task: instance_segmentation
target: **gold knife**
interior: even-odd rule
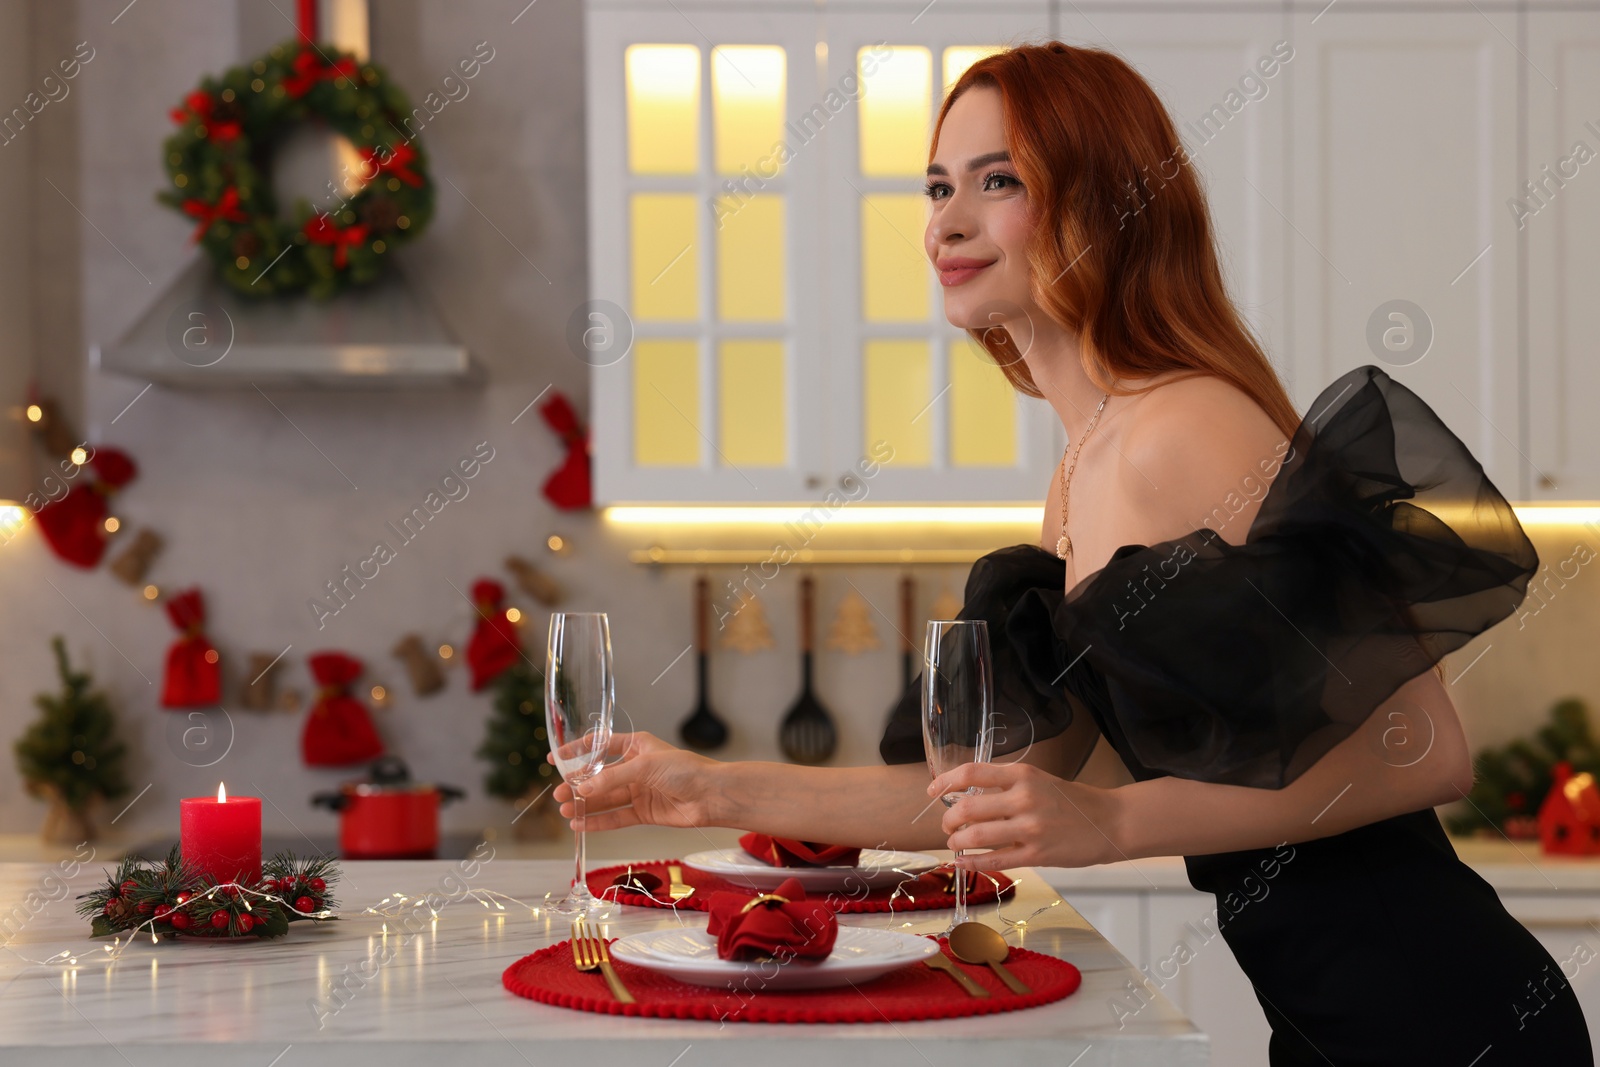
[[[990,996],[989,992],[977,983],[941,950],[923,961],[929,968],[946,973],[972,997],[985,998]]]

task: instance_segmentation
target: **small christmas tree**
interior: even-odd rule
[[[1585,702],[1571,698],[1557,702],[1551,710],[1550,723],[1539,729],[1532,740],[1518,739],[1499,749],[1482,749],[1475,760],[1476,779],[1468,798],[1471,802],[1464,812],[1446,820],[1450,831],[1461,836],[1481,831],[1502,831],[1511,837],[1537,837],[1536,814],[1554,782],[1554,765],[1565,759],[1575,773],[1586,771],[1600,776],[1600,748],[1591,734]]]
[[[515,663],[498,675],[493,683],[493,712],[488,721],[487,735],[475,753],[491,766],[484,782],[488,794],[527,805],[559,780],[557,771],[546,759],[549,748],[544,711],[544,675],[520,657]],[[539,834],[538,819],[531,813],[518,818],[518,829]]]
[[[126,747],[116,736],[115,716],[104,694],[90,690],[91,677],[71,669],[61,636],[51,640],[62,684],[59,694],[39,693],[34,700],[42,714],[13,745],[19,771],[30,794],[47,798],[51,806],[43,832],[47,840],[70,842],[92,839],[94,832],[87,819],[88,808],[99,798],[114,799],[129,791],[123,767]]]
[[[879,638],[872,620],[872,607],[858,591],[852,590],[842,600],[831,626],[826,647],[853,655],[880,648]]]

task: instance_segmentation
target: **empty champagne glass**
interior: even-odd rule
[[[575,820],[575,872],[568,894],[552,906],[560,914],[580,913],[606,905],[590,891],[586,883],[585,802],[575,786],[594,777],[603,768],[613,729],[614,678],[608,619],[605,613],[556,612],[550,616],[545,677],[545,702],[547,735],[556,766],[565,781],[572,785]]]
[[[925,635],[922,727],[927,761],[932,778],[968,763],[990,762],[993,742],[993,683],[991,654],[987,624],[984,620],[928,621]],[[966,904],[966,871],[955,868],[955,913],[945,934],[968,919]],[[974,787],[941,796],[946,808],[954,805],[961,797],[982,792]],[[963,850],[955,850],[955,856],[959,861]]]

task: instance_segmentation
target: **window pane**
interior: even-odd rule
[[[694,339],[655,339],[637,341],[633,352],[634,366],[634,461],[637,466],[695,467],[700,463],[702,440],[699,430],[699,345]]]
[[[863,197],[861,209],[863,317],[870,322],[924,322],[930,315],[930,266],[923,248],[923,236],[927,219],[926,197],[915,194],[876,194]]]
[[[746,165],[758,178],[771,179],[780,170],[781,162],[775,148],[782,139],[785,99],[785,51],[779,46],[718,46],[711,51],[715,167],[719,174],[738,174]]]
[[[857,63],[862,95],[859,103],[860,171],[865,176],[922,176],[927,166],[932,112],[931,91],[932,57],[928,48],[917,46],[871,47],[858,50]]]
[[[1004,50],[1002,46],[992,45],[988,46],[958,46],[945,49],[943,56],[943,88],[941,97],[949,92],[950,87],[975,61],[986,56]]]
[[[724,340],[719,346],[719,449],[727,462],[735,466],[777,467],[787,464],[787,389],[784,364],[784,342],[773,339]]]
[[[742,198],[719,196],[714,206],[717,234],[718,317],[726,321],[779,322],[785,318],[785,199],[774,194]]]
[[[951,341],[948,358],[950,387],[949,427],[951,464],[957,467],[1005,467],[1015,465],[1017,459],[1016,404],[1013,389],[990,355],[968,337]]]
[[[927,340],[877,339],[866,342],[864,353],[864,447],[870,450],[876,441],[886,441],[893,449],[892,464],[897,466],[928,467],[932,456],[931,369],[930,350]]]
[[[635,174],[693,174],[699,171],[699,123],[700,51],[693,45],[637,44],[626,49],[625,58],[629,160]]]
[[[692,194],[635,194],[631,199],[631,249],[633,314],[637,320],[691,321],[699,318],[697,234],[697,197]]]

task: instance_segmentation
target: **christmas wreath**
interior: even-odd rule
[[[420,234],[432,215],[434,194],[421,145],[406,131],[412,105],[378,67],[332,47],[294,41],[280,45],[250,64],[229,69],[220,79],[207,76],[171,114],[180,129],[165,141],[164,160],[171,185],[158,198],[196,221],[193,237],[214,260],[221,278],[240,293],[256,296],[306,291],[319,300],[378,278],[394,248]],[[306,121],[321,122],[350,141],[358,159],[353,177],[363,183],[356,193],[318,209],[300,198],[287,219],[280,214],[270,179],[271,154],[289,127]]]
[[[288,923],[297,920],[330,920],[337,905],[331,891],[341,874],[336,862],[323,856],[301,861],[289,853],[280,853],[263,863],[261,881],[252,887],[236,883],[219,884],[183,860],[177,847],[159,865],[137,857],[125,858],[101,887],[79,898],[78,913],[91,922],[91,936],[108,936],[126,931],[195,937],[239,937],[274,938],[287,932]]]

